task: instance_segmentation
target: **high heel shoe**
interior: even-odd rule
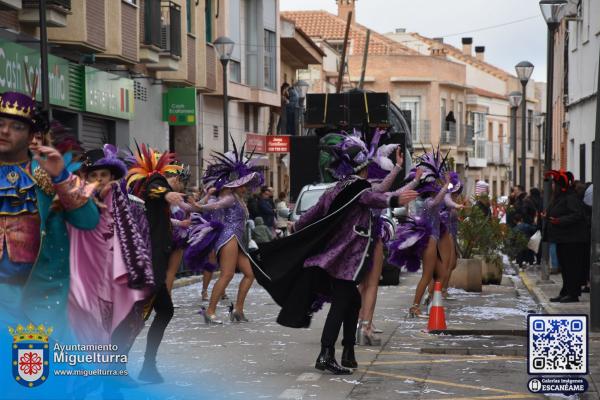
[[[203,315],[205,323],[208,325],[219,325],[223,324],[223,321],[219,320],[215,314],[209,315],[204,307],[201,307],[201,311],[199,313]]]
[[[234,310],[234,306],[232,302],[229,308],[230,321],[233,322],[249,322],[249,321],[245,316],[243,312],[239,312],[236,310]]]
[[[410,318],[417,318],[421,316],[421,312],[420,309],[419,304],[412,304],[414,305],[409,308],[408,314]]]
[[[209,298],[207,290],[203,290],[201,294],[201,299],[204,303],[204,301],[209,301]]]
[[[358,326],[357,333],[357,344],[364,346],[381,346],[381,340],[369,327],[369,321],[360,321]]]

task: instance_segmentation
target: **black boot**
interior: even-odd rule
[[[341,362],[342,366],[349,368],[356,369],[358,366],[358,364],[355,357],[354,346],[344,346],[341,358]]]
[[[156,365],[156,361],[154,360],[150,361],[145,359],[143,366],[138,377],[139,380],[152,383],[160,383],[165,382],[161,375],[158,371]]]
[[[349,375],[353,373],[352,369],[345,368],[339,365],[335,359],[334,353],[335,351],[333,347],[322,347],[319,355],[315,364],[315,368],[324,371],[326,370],[331,372],[336,375]]]

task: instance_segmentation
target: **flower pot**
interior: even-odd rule
[[[453,272],[448,286],[456,288],[463,289],[469,292],[482,292],[482,265],[483,261],[479,259],[458,259],[456,268]]]
[[[501,284],[503,273],[503,266],[502,261],[495,261],[489,262],[483,261],[482,266],[482,284],[487,285],[485,284],[490,284],[497,285]]]

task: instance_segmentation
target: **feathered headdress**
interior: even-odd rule
[[[177,171],[168,172],[169,175],[174,175],[178,177],[183,183],[187,184],[189,181],[191,177],[191,170],[190,166],[176,160],[171,164],[181,166],[181,169]]]
[[[419,168],[423,171],[419,184],[416,190],[420,193],[433,192],[438,192],[441,188],[441,182],[448,171],[446,162],[449,152],[444,157],[438,147],[438,149],[432,148],[432,151],[424,154],[418,158],[416,165],[407,176],[406,181],[414,179],[416,173],[416,169]]]
[[[135,161],[129,170],[126,178],[128,187],[133,186],[133,193],[137,195],[141,192],[143,185],[147,179],[153,175],[158,174],[165,176],[168,173],[175,173],[183,168],[181,166],[172,164],[175,160],[175,154],[166,151],[157,156],[157,152],[153,149],[143,144],[139,147],[136,141],[136,152],[133,154]]]
[[[226,153],[217,152],[213,152],[212,157],[213,159],[208,166],[202,179],[205,186],[212,186],[219,190],[223,188],[234,188],[247,185],[256,186],[262,185],[264,181],[262,174],[253,164],[252,158],[254,151],[247,157],[244,155],[245,151],[245,142],[242,146],[240,152],[232,138],[234,150]]]

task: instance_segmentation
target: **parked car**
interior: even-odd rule
[[[315,184],[307,185],[302,188],[292,211],[291,212],[289,217],[290,221],[294,222],[298,220],[302,214],[312,207],[317,203],[319,199],[326,190],[335,186],[335,183],[321,183]]]

